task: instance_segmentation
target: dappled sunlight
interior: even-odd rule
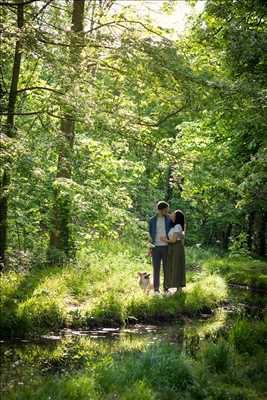
[[[222,258],[219,257],[215,258],[208,259],[203,262],[203,270],[209,272],[214,273],[223,274],[228,283],[239,284],[247,285],[253,288],[259,288],[267,290],[267,265],[266,261],[260,260],[256,260],[249,257],[230,257]]]
[[[186,333],[191,336],[198,335],[201,341],[202,340],[208,337],[213,337],[215,338],[220,331],[224,328],[225,328],[228,321],[228,311],[224,308],[218,308],[215,312],[213,316],[209,318],[205,321],[197,322],[190,324],[187,325]]]
[[[86,336],[85,331],[79,337],[66,330],[66,336],[54,341],[47,338],[42,342],[37,343],[5,344],[3,355],[5,371],[2,378],[5,399],[32,399],[36,398],[45,399],[53,395],[63,399],[69,396],[84,400],[93,399],[110,399],[110,393],[124,399],[138,399],[137,395],[144,394],[144,399],[165,398],[174,400],[180,397],[192,399],[218,398],[229,399],[229,395],[248,400],[259,400],[267,388],[263,378],[267,370],[266,356],[264,359],[264,345],[263,336],[267,331],[267,325],[262,322],[251,322],[240,319],[221,334],[219,326],[224,320],[223,314],[218,314],[211,324],[213,334],[207,329],[206,322],[195,327],[193,332],[191,324],[183,326],[176,325],[164,327],[142,326],[123,331],[117,336],[95,336]],[[246,350],[254,351],[254,356],[248,360]],[[255,367],[256,355],[261,361],[260,368]],[[211,341],[204,338],[210,337]]]
[[[0,77],[0,304],[1,386],[3,400],[265,400],[267,392],[267,268],[266,91],[267,1],[192,0],[1,0],[0,5],[1,56]]]
[[[77,265],[69,265],[65,267],[47,267],[23,274],[12,272],[8,273],[2,277],[2,309],[9,308],[9,315],[13,315],[11,320],[5,312],[1,313],[3,334],[32,335],[66,327],[73,327],[77,328],[98,326],[119,327],[128,324],[172,321],[188,316],[197,316],[202,313],[212,315],[213,311],[222,304],[231,301],[236,302],[233,295],[229,293],[227,282],[232,282],[230,273],[248,274],[247,270],[255,273],[253,282],[260,286],[265,278],[263,272],[267,265],[260,261],[246,261],[242,267],[244,260],[233,259],[228,257],[214,258],[213,253],[208,250],[193,248],[187,248],[188,268],[193,266],[186,288],[180,293],[176,293],[171,296],[156,296],[144,294],[138,285],[137,272],[145,270],[149,271],[151,267],[146,258],[142,259],[136,256],[136,248],[129,247],[121,254],[118,248],[113,255],[111,251],[108,256],[97,253],[95,248],[91,249],[87,256],[79,260]],[[198,268],[193,268],[198,259]],[[102,247],[100,241],[96,248]],[[105,246],[110,247],[105,240]]]

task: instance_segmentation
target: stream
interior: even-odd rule
[[[140,349],[144,350],[148,346],[157,344],[172,343],[180,349],[191,345],[191,341],[195,344],[195,338],[199,338],[196,343],[203,338],[217,332],[225,323],[229,310],[221,308],[212,316],[204,314],[197,320],[186,318],[178,323],[167,325],[148,325],[138,324],[122,328],[106,328],[86,330],[80,330],[64,329],[59,332],[44,335],[34,339],[24,339],[2,340],[0,344],[1,352],[1,389],[4,391],[30,382],[36,373],[47,374],[68,371],[75,371],[87,365],[87,357],[96,357],[126,351]]]
[[[262,314],[266,306],[266,297],[261,295],[252,295],[244,293],[243,297],[238,293],[237,298],[233,290],[232,301],[215,310],[214,314],[202,314],[197,318],[192,319],[185,316],[178,322],[172,324],[156,325],[147,325],[141,324],[131,325],[124,328],[72,329],[66,329],[41,336],[37,338],[25,339],[16,338],[12,340],[8,339],[0,341],[1,359],[1,389],[4,393],[7,389],[15,389],[19,386],[31,383],[36,375],[41,376],[58,373],[71,374],[89,366],[92,368],[93,362],[105,357],[127,351],[143,351],[150,345],[174,344],[179,351],[185,350],[189,354],[193,355],[198,351],[201,341],[208,338],[215,338],[230,325],[239,314],[251,315]]]

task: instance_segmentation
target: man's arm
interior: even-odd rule
[[[148,256],[152,257],[152,219],[150,219],[148,223],[148,230],[149,234],[148,241]]]
[[[150,218],[148,225],[149,237],[149,241],[151,244],[152,240],[152,228],[153,218]]]

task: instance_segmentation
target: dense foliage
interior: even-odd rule
[[[74,256],[77,250],[100,237],[138,236],[145,237],[146,222],[157,200],[165,198],[174,207],[184,209],[188,220],[188,243],[216,243],[235,252],[252,252],[264,256],[266,252],[266,132],[266,3],[259,0],[233,2],[208,0],[203,13],[193,20],[190,27],[180,39],[174,38],[148,20],[140,21],[131,7],[122,7],[115,13],[113,0],[78,2],[22,1],[1,2],[1,175],[1,256],[25,253],[57,261]]]

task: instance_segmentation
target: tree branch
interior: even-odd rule
[[[182,106],[178,109],[168,114],[164,117],[159,120],[159,121],[154,125],[159,126],[165,122],[170,118],[176,115],[180,112],[185,108],[185,105]]]
[[[141,21],[135,20],[122,19],[122,20],[117,22],[119,22],[117,25],[122,27],[126,29],[128,28],[124,26],[119,24],[121,22],[124,22],[132,24],[137,24],[141,26],[146,30],[151,33],[158,36],[167,41],[172,43],[172,40],[161,34],[148,27],[143,23]]]
[[[26,1],[18,3],[11,2],[7,1],[0,1],[0,6],[19,6],[17,5],[23,6],[36,2],[41,1],[39,0],[26,0]]]
[[[40,110],[38,111],[21,113],[19,112],[15,112],[10,115],[17,115],[21,116],[24,115],[22,116],[26,115],[24,116],[29,115],[34,115],[43,113],[46,111]],[[4,112],[0,112],[0,115],[8,115],[10,114],[6,112],[2,113]]]
[[[33,16],[32,20],[36,19],[52,2],[54,0],[48,0],[47,3],[45,3],[43,7],[34,15]]]
[[[50,112],[47,112],[47,116],[48,115],[54,118],[62,120],[64,118],[65,118],[64,114],[62,115],[56,115]],[[81,119],[74,117],[75,118],[68,117],[68,119],[74,122],[78,121],[79,122],[85,122],[83,121],[85,120]]]
[[[42,87],[34,86],[36,87],[31,87],[19,89],[18,88],[17,93],[21,93],[26,91],[39,90],[44,90],[53,92],[57,94],[63,95],[63,93],[54,89],[46,87]]]
[[[68,47],[72,47],[70,46],[72,45],[61,42],[56,42],[48,40],[43,39],[39,37],[36,39],[42,43],[50,45],[59,46]],[[99,45],[90,43],[89,46],[90,47],[99,48],[103,48],[113,50],[118,50],[119,48],[107,46],[105,45]],[[85,47],[85,45],[76,45],[76,47]]]

